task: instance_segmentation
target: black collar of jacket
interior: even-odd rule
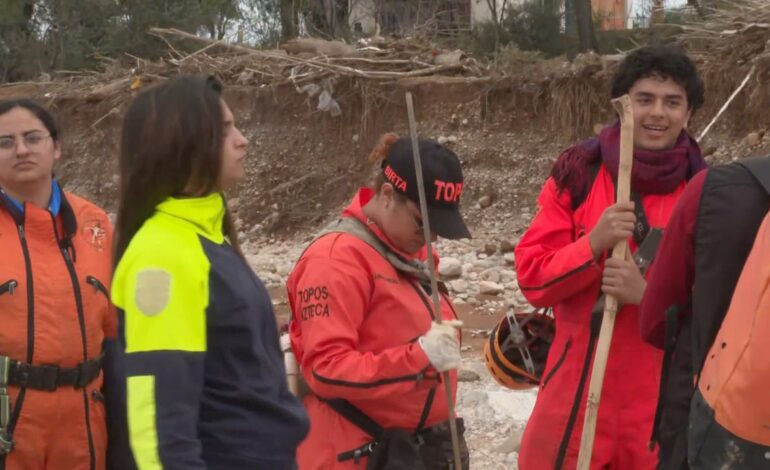
[[[64,230],[62,241],[64,247],[70,246],[72,238],[77,234],[77,220],[74,211],[67,198],[65,193],[57,181],[56,183],[61,192],[61,204],[59,214],[62,218]],[[15,204],[13,203],[8,195],[0,190],[0,205],[8,211],[18,226],[23,226],[25,222],[25,213],[19,210]]]

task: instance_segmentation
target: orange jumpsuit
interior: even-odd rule
[[[18,362],[40,366],[51,366],[52,378],[58,377],[55,367],[72,370],[80,363],[100,357],[103,339],[116,337],[116,319],[106,287],[111,283],[111,227],[105,212],[94,205],[74,195],[62,193],[61,209],[55,217],[47,210],[26,203],[22,213],[5,194],[0,193],[0,249],[3,257],[0,269],[0,354]],[[35,389],[30,386],[9,385],[11,418],[9,430],[16,447],[8,454],[0,457],[0,468],[32,470],[43,469],[91,470],[105,468],[106,428],[103,396],[101,392],[102,374],[98,373],[88,384],[59,386],[54,390]]]

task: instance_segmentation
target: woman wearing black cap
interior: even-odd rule
[[[373,188],[362,188],[343,212],[340,220],[307,247],[288,279],[289,299],[293,314],[290,329],[292,348],[302,368],[302,373],[311,393],[303,399],[311,419],[310,434],[298,450],[298,464],[302,470],[327,469],[384,468],[385,459],[390,468],[422,468],[433,469],[468,468],[467,449],[462,438],[463,466],[453,466],[446,397],[439,373],[449,370],[454,394],[457,382],[456,369],[460,362],[459,339],[457,315],[445,291],[440,294],[443,325],[434,324],[429,283],[424,264],[425,248],[413,157],[409,139],[386,134],[371,155],[382,164]],[[463,175],[457,155],[434,141],[419,139],[430,224],[434,237],[461,238],[471,237],[458,209],[463,187]]]

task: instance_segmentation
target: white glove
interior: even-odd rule
[[[442,372],[459,367],[461,360],[460,348],[456,329],[462,326],[462,322],[458,320],[449,320],[439,324],[434,322],[429,331],[418,339],[418,343],[422,348],[432,365],[438,372]]]

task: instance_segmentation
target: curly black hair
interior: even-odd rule
[[[627,93],[639,79],[657,76],[665,79],[670,78],[685,89],[689,108],[694,112],[704,104],[704,85],[695,65],[682,48],[675,46],[645,46],[634,51],[627,56],[620,65],[612,81],[611,97],[616,98]]]

